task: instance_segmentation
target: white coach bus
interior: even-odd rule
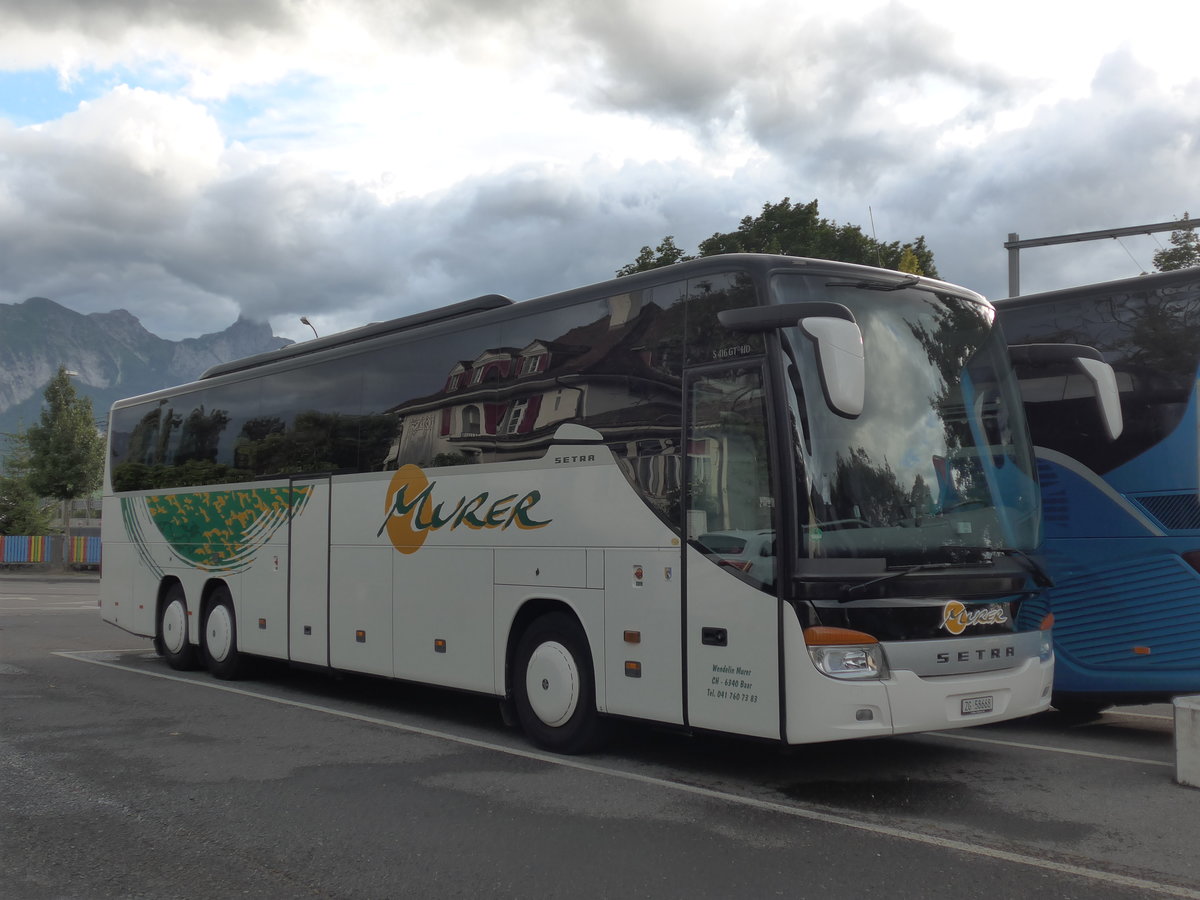
[[[1038,592],[1039,494],[1017,387],[992,307],[981,296],[946,283],[862,266],[778,256],[712,256],[522,303],[491,295],[213,367],[194,383],[118,402],[112,408],[105,485],[102,616],[127,631],[148,637],[170,665],[236,678],[249,655],[495,695],[538,746],[570,754],[594,747],[613,716],[796,743],[943,729],[1028,715],[1047,708],[1054,670],[1049,619],[1018,629],[1019,607]]]

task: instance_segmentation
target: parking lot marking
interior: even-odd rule
[[[922,736],[977,743],[990,744],[1055,753],[1154,766],[1174,768],[1174,762],[1169,762],[1088,751],[990,738],[946,732],[927,732]]]
[[[1200,900],[1200,890],[1057,861],[948,838],[944,838],[778,802],[743,796],[715,789],[672,781],[661,777],[623,771],[584,761],[496,743],[423,727],[252,691],[213,680],[194,679],[162,672],[153,672],[109,661],[114,651],[57,651],[54,655],[134,674],[179,682],[392,729],[467,746],[646,785],[813,822],[842,827],[868,833],[1081,878],[1118,887],[1124,887],[1187,900]]]
[[[1164,721],[1173,721],[1173,716],[1145,713],[1131,712],[1115,709],[1109,709],[1104,712],[1104,715],[1119,715],[1124,717],[1150,719]]]

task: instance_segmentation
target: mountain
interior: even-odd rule
[[[177,341],[163,339],[146,330],[135,316],[124,310],[83,315],[46,298],[35,297],[18,304],[0,304],[0,436],[39,421],[44,389],[61,364],[78,374],[73,383],[79,392],[91,398],[97,419],[102,421],[114,400],[192,381],[211,365],[283,347],[292,341],[272,335],[270,326],[241,317],[223,331]]]

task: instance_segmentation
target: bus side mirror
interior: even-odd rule
[[[1092,385],[1103,423],[1109,440],[1115,440],[1123,432],[1123,419],[1115,373],[1111,366],[1104,361],[1100,352],[1091,347],[1074,344],[1026,344],[1022,345],[1009,345],[1010,357],[1015,365],[1043,366],[1048,364],[1070,362],[1085,375]]]
[[[1103,361],[1081,356],[1074,359],[1075,363],[1093,384],[1107,434],[1110,441],[1115,440],[1123,432],[1123,419],[1115,373],[1111,365]]]
[[[801,330],[815,340],[822,386],[828,406],[836,413],[853,419],[862,413],[865,401],[865,358],[861,330],[855,321],[832,317],[817,316],[803,318],[798,322]]]
[[[844,305],[829,301],[803,301],[791,303],[724,310],[718,313],[718,322],[732,331],[759,332],[788,327],[797,327],[814,341],[825,400],[831,411],[852,419],[862,413],[865,401],[865,358],[861,331],[850,309]]]

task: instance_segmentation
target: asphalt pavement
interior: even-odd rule
[[[621,728],[606,751],[585,757],[557,757],[535,751],[518,731],[505,728],[492,699],[375,679],[330,676],[268,663],[238,683],[171,669],[140,639],[99,620],[95,574],[0,575],[0,893],[7,900],[40,900],[215,896],[377,898],[406,897],[650,897],[987,898],[1027,895],[1088,898],[1182,897],[1200,900],[1200,859],[1195,851],[1200,791],[1174,783],[1170,706],[1121,708],[1082,724],[1051,713],[1012,723],[944,733],[793,748],[637,726]]]

